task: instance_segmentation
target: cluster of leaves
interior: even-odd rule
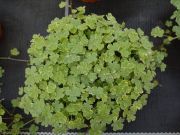
[[[164,30],[159,27],[159,26],[156,27],[152,30],[151,35],[156,38],[157,37],[162,38],[162,37],[164,38],[163,45],[167,45],[171,43],[174,40],[179,39],[180,41],[180,0],[171,0],[171,4],[175,6],[176,8],[176,9],[173,14],[170,18],[170,20],[166,21],[165,25],[166,25],[168,29]]]
[[[20,53],[18,49],[16,48],[14,48],[10,50],[11,57],[12,56],[18,56]]]
[[[175,21],[176,24],[174,26],[173,22],[169,21],[171,22],[168,23],[167,21],[166,25],[173,28],[172,29],[172,30],[175,34],[175,38],[180,39],[180,1],[178,0],[171,0],[171,3],[177,8],[176,12],[175,10],[172,16],[171,15],[171,20],[174,21]]]
[[[35,135],[38,129],[38,127],[31,123],[35,120],[34,119],[30,120],[26,119],[20,114],[15,112],[15,110],[18,105],[18,100],[12,100],[13,109],[14,110],[10,111],[2,105],[3,99],[1,99],[0,102],[0,134],[6,134],[15,135],[19,135],[21,131],[30,131],[28,132],[32,135]],[[19,50],[16,49],[18,48],[14,48],[10,50],[10,56],[18,56],[20,54]],[[0,68],[0,78],[2,78],[4,73],[4,70],[1,66]]]
[[[11,112],[6,109],[2,104],[1,102],[0,105],[0,133],[2,134],[19,135],[21,131],[27,131],[32,135],[36,135],[37,131],[38,131],[38,127],[36,125],[32,124],[30,124],[34,121],[33,119],[28,121],[26,120],[28,119],[23,118],[23,116],[22,115],[18,113],[14,113],[14,110]],[[28,122],[25,122],[26,121]]]
[[[47,30],[48,35],[44,37],[40,35],[34,35],[28,52],[30,59],[30,65],[26,69],[25,76],[26,78],[24,87],[20,88],[19,92],[20,98],[19,107],[23,109],[26,114],[31,114],[36,123],[46,126],[52,126],[55,133],[64,133],[71,129],[77,129],[88,128],[91,135],[95,135],[102,134],[106,129],[106,125],[111,125],[114,131],[122,130],[124,121],[130,122],[135,120],[136,116],[136,112],[146,105],[148,96],[153,88],[157,85],[157,81],[153,78],[156,76],[156,69],[160,68],[163,72],[166,66],[162,61],[166,56],[166,52],[155,50],[152,43],[140,28],[139,30],[125,28],[125,24],[119,24],[111,14],[104,16],[99,16],[95,14],[89,15],[84,15],[85,7],[80,7],[75,10],[72,10],[72,14],[61,19],[56,18],[52,21]]]

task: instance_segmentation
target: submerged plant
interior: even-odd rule
[[[80,7],[76,10],[72,10],[72,14],[61,19],[57,18],[52,21],[47,30],[48,35],[44,37],[38,34],[34,35],[28,52],[30,59],[30,64],[25,73],[26,78],[24,87],[20,88],[19,92],[20,96],[19,108],[23,108],[26,114],[31,114],[37,124],[38,123],[44,126],[52,126],[55,133],[64,133],[71,129],[77,129],[88,128],[91,135],[95,135],[102,134],[106,129],[106,125],[111,125],[114,131],[122,130],[124,121],[130,122],[135,120],[136,116],[136,112],[146,105],[148,96],[153,88],[158,85],[155,79],[156,73],[156,69],[159,68],[164,72],[165,65],[162,61],[167,56],[165,52],[156,50],[153,46],[153,44],[141,29],[133,29],[125,28],[125,24],[119,24],[111,14],[105,16],[101,16],[94,14],[88,15],[84,15],[85,10],[84,7]]]

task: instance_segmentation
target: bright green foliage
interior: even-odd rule
[[[180,1],[178,0],[171,0],[171,2],[179,11],[180,9]]]
[[[176,23],[177,24],[172,26],[172,30],[176,35],[177,36],[173,39],[179,38],[177,39],[180,39],[180,1],[178,0],[171,0],[171,3],[178,9],[176,9],[171,17],[171,20],[175,21]]]
[[[66,5],[66,1],[65,3],[64,1],[60,3],[59,6],[60,8],[64,8]]]
[[[156,38],[157,37],[163,37],[164,35],[164,30],[162,29],[158,26],[154,28],[153,28],[151,32],[151,35]]]
[[[28,52],[30,59],[30,64],[26,71],[26,77],[25,86],[19,90],[20,100],[19,107],[24,109],[25,113],[30,114],[34,117],[36,122],[44,126],[52,126],[54,132],[66,133],[68,129],[74,129],[89,128],[89,133],[92,135],[102,134],[106,129],[107,124],[111,125],[114,131],[122,130],[124,121],[130,122],[135,120],[137,111],[141,109],[147,102],[148,95],[157,84],[154,79],[156,75],[156,68],[164,68],[163,58],[166,57],[166,53],[154,49],[152,43],[140,28],[139,30],[125,28],[123,24],[119,24],[111,14],[104,16],[99,16],[94,14],[90,15],[84,15],[85,7],[80,7],[73,12],[76,13],[60,19],[57,18],[52,21],[47,30],[48,35],[44,37],[40,35],[34,35]],[[164,32],[157,30],[154,35],[160,36]],[[35,129],[32,126],[32,131]],[[89,126],[85,124],[90,123]]]
[[[18,49],[16,48],[14,48],[10,50],[10,54],[13,56],[18,56],[20,53]]]
[[[37,135],[37,133],[38,129],[39,129],[36,125],[32,124],[29,129],[29,131],[30,135]]]
[[[168,20],[168,21],[165,22],[165,25],[168,27],[172,27],[173,23],[173,22]]]

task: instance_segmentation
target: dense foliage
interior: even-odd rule
[[[61,19],[56,18],[52,21],[47,30],[48,35],[44,37],[40,35],[34,35],[28,53],[30,57],[30,65],[26,69],[26,75],[25,86],[20,89],[19,93],[21,97],[19,107],[24,109],[25,113],[30,114],[34,117],[36,123],[39,123],[44,126],[52,126],[54,132],[59,132],[63,133],[70,129],[77,129],[88,128],[91,135],[97,135],[106,130],[106,125],[111,125],[114,131],[122,130],[124,121],[130,122],[135,120],[136,116],[136,112],[142,108],[146,104],[148,96],[153,88],[157,85],[157,81],[154,79],[156,75],[156,69],[160,67],[163,72],[166,65],[162,62],[167,53],[161,51],[155,50],[152,43],[147,36],[146,37],[141,29],[136,30],[134,29],[125,28],[124,24],[119,24],[111,14],[104,16],[99,16],[94,14],[90,15],[84,15],[85,10],[82,6],[76,10],[73,10],[73,14]]]

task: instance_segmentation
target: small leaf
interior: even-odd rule
[[[33,124],[32,124],[29,129],[30,134],[33,135],[37,135],[37,131],[39,130],[39,127]]]
[[[167,27],[172,27],[173,24],[172,21],[166,21],[165,24]]]
[[[124,129],[123,128],[123,121],[124,120],[120,119],[118,120],[114,122],[113,121],[112,128],[113,126],[113,131],[116,131]]]
[[[157,26],[158,27],[153,28],[151,32],[151,36],[156,37],[154,38],[159,37],[163,37],[164,35],[164,30]]]
[[[174,26],[173,28],[173,32],[175,32],[177,37],[180,38],[180,26]]]
[[[14,118],[13,122],[15,123],[18,122],[22,119],[22,115],[18,114],[16,114],[15,113]]]
[[[5,113],[4,109],[2,108],[0,108],[0,116],[4,115]]]
[[[67,4],[66,2],[62,1],[59,5],[60,8],[64,8]]]
[[[18,49],[16,48],[14,48],[10,50],[10,54],[13,56],[18,56],[20,53]]]

